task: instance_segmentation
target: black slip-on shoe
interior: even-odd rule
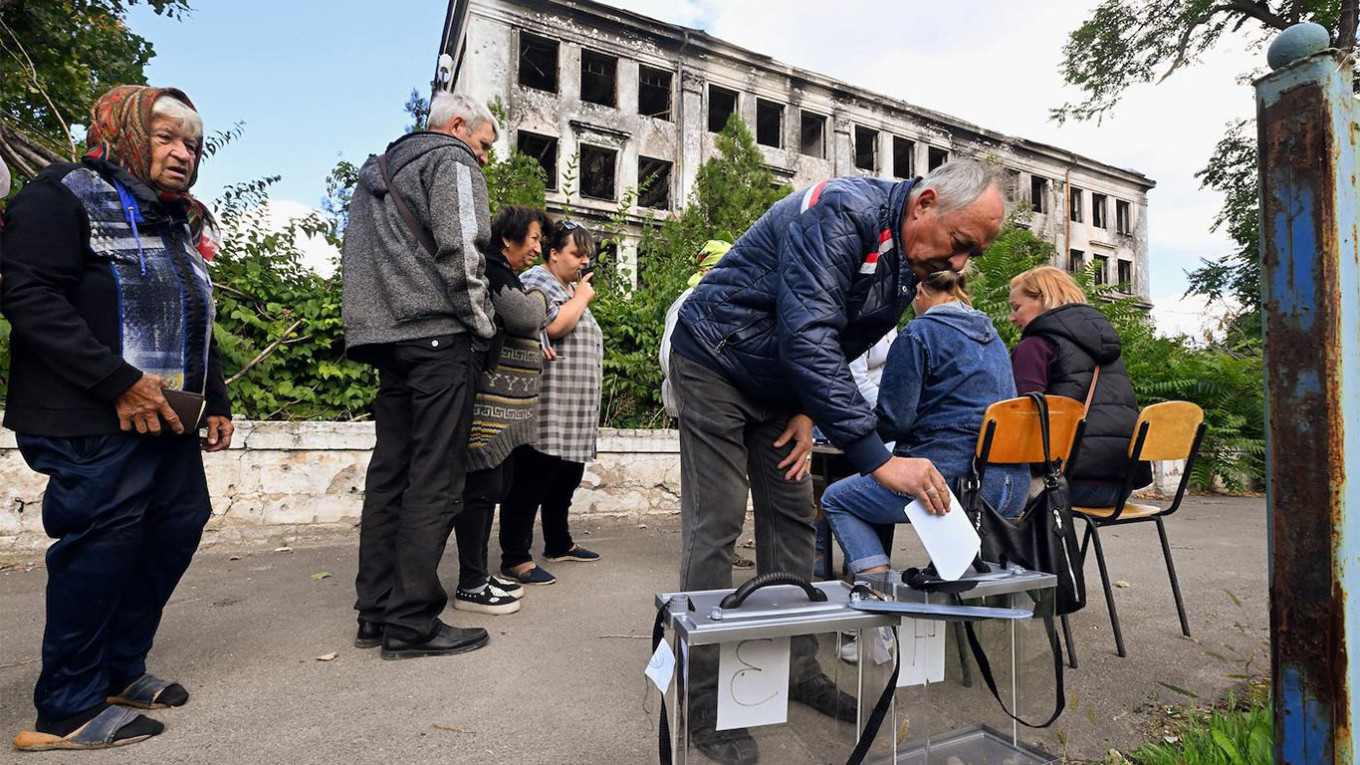
[[[574,545],[571,549],[564,553],[556,554],[545,554],[544,559],[551,562],[578,561],[579,562],[594,562],[600,559],[600,554],[582,547],[578,545]]]
[[[433,636],[427,640],[410,642],[395,639],[389,633],[384,636],[381,651],[381,658],[387,660],[450,655],[473,651],[486,645],[489,641],[488,631],[481,628],[457,628],[437,621],[438,626]]]
[[[383,623],[369,622],[360,618],[354,644],[356,648],[365,649],[377,647],[382,643],[385,629]]]
[[[816,674],[792,685],[790,698],[806,705],[823,714],[841,721],[853,723],[857,721],[857,704],[855,698],[840,690],[836,686],[825,674]]]

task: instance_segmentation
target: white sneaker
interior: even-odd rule
[[[858,645],[857,641],[844,640],[840,645],[839,654],[842,661],[851,664],[857,664],[858,660]]]
[[[504,615],[518,612],[521,608],[520,602],[502,590],[490,584],[479,593],[474,593],[458,589],[455,593],[453,604],[455,609],[495,615]]]

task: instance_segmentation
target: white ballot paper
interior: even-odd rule
[[[664,694],[668,689],[674,673],[675,661],[671,647],[663,640],[652,656],[644,673],[658,688]]]
[[[940,682],[944,680],[945,657],[945,633],[948,625],[944,621],[903,617],[900,629],[900,669],[897,684],[899,688]]]
[[[970,520],[956,498],[950,493],[950,512],[943,516],[932,515],[919,499],[906,506],[905,513],[934,564],[940,578],[950,581],[956,581],[967,571],[980,550],[980,539]]]
[[[719,664],[717,718],[716,729],[721,730],[783,723],[787,722],[790,663],[790,637],[745,640],[721,644]]]

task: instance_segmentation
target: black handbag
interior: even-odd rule
[[[1019,517],[1013,521],[998,513],[981,494],[981,473],[986,468],[975,459],[971,474],[960,479],[956,493],[981,537],[981,555],[984,560],[1015,564],[1028,569],[1056,575],[1057,581],[1055,615],[1064,615],[1080,610],[1086,603],[1084,573],[1066,480],[1062,474],[1060,462],[1051,458],[1048,406],[1044,395],[1031,392],[1028,396],[1038,409],[1044,455],[1043,472],[1043,491],[1029,501]]]

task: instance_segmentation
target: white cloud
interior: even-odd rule
[[[832,4],[811,0],[685,0],[679,4],[650,0],[607,0],[613,4],[672,23],[702,27],[715,36],[779,60],[1013,135],[1056,145],[1114,165],[1142,171],[1159,184],[1149,195],[1150,248],[1153,294],[1179,293],[1185,288],[1184,269],[1230,249],[1226,236],[1208,231],[1221,200],[1217,193],[1200,190],[1193,173],[1202,168],[1230,118],[1251,118],[1254,108],[1253,90],[1236,79],[1261,63],[1264,55],[1244,42],[1228,42],[1160,85],[1131,88],[1119,107],[1101,123],[1069,123],[1061,127],[1048,119],[1049,109],[1080,96],[1064,84],[1058,69],[1067,35],[1089,15],[1090,0],[964,0],[935,4],[845,0]]]
[[[1212,302],[1200,295],[1183,296],[1176,293],[1153,299],[1152,315],[1158,335],[1169,337],[1184,335],[1201,342],[1222,340],[1227,318],[1240,310],[1238,304],[1230,299],[1219,302]]]

